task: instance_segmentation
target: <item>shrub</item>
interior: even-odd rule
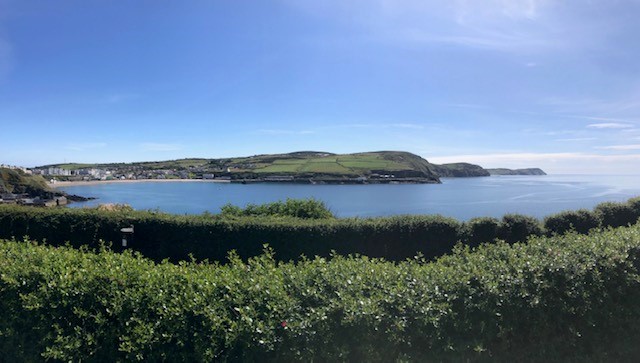
[[[96,207],[97,211],[116,212],[132,212],[135,210],[130,205],[126,204],[111,203],[107,203],[105,204],[101,204]]]
[[[544,227],[548,235],[549,234],[563,234],[569,231],[575,231],[581,233],[586,233],[591,229],[599,227],[600,221],[597,214],[584,209],[573,211],[565,211],[549,216],[544,219]]]
[[[467,236],[467,243],[471,246],[475,246],[485,242],[493,242],[499,235],[500,220],[490,217],[480,217],[478,218],[474,218],[468,221],[465,225]]]
[[[335,218],[333,214],[323,202],[313,199],[288,199],[284,202],[280,201],[259,205],[249,204],[243,209],[239,207],[227,204],[221,208],[221,216],[261,216],[284,217],[291,217],[307,219],[320,219]]]
[[[540,223],[536,218],[518,214],[505,214],[502,219],[502,223],[500,224],[499,233],[500,238],[509,243],[521,242],[526,240],[530,236],[537,236],[542,235],[542,228]]]
[[[629,203],[617,202],[605,202],[599,204],[594,208],[594,212],[599,216],[602,226],[609,227],[614,227],[625,226],[629,224],[635,224],[637,221],[637,216]]]
[[[635,219],[637,221],[638,218],[640,218],[640,197],[634,197],[636,198],[632,198],[627,201],[628,204],[631,209]]]
[[[103,250],[96,253],[64,247],[53,248],[26,242],[0,241],[0,350],[7,361],[383,361],[633,361],[640,355],[640,306],[640,225],[590,234],[531,238],[527,244],[486,244],[473,251],[463,247],[431,264],[418,259],[396,263],[364,257],[315,258],[294,263],[277,263],[270,251],[245,263],[232,253],[227,265],[186,262],[176,265],[166,262],[157,264],[130,252],[118,254]]]

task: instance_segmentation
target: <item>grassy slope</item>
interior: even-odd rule
[[[466,177],[485,176],[489,176],[490,174],[488,171],[477,165],[466,163],[448,163],[450,164],[435,165],[435,171],[442,177]]]
[[[407,152],[387,151],[338,155],[320,152],[297,152],[284,154],[260,155],[245,157],[221,159],[187,159],[153,162],[143,162],[127,164],[67,164],[49,165],[72,169],[77,169],[81,167],[116,168],[132,168],[152,170],[157,169],[170,169],[183,170],[192,167],[200,167],[211,172],[225,171],[228,167],[232,173],[278,174],[297,174],[301,173],[320,174],[326,174],[352,177],[370,174],[374,172],[392,174],[396,172],[417,171],[428,177],[435,177],[434,168],[424,159],[418,156]]]
[[[47,185],[46,181],[43,177],[34,175],[27,175],[21,171],[5,168],[0,168],[0,192],[16,193],[17,194],[27,193],[32,196],[46,196],[55,192]]]
[[[371,172],[371,170],[389,171],[412,170],[411,164],[406,161],[389,159],[386,153],[362,153],[358,154],[318,156],[314,156],[303,158],[281,159],[275,160],[270,164],[264,164],[257,167],[251,171],[259,173],[325,173],[351,175],[358,175]]]

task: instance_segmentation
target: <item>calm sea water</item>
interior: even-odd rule
[[[234,184],[191,182],[169,183],[116,183],[96,185],[68,186],[61,189],[69,193],[85,196],[97,197],[97,200],[81,203],[73,203],[72,207],[93,206],[104,203],[126,203],[137,209],[159,209],[166,212],[181,214],[197,214],[208,211],[216,214],[225,203],[243,206],[249,203],[258,204],[291,198],[314,198],[324,201],[335,214],[342,217],[351,216],[382,216],[402,214],[440,214],[464,220],[480,216],[500,217],[507,213],[521,213],[538,217],[569,209],[590,208],[603,201],[623,201],[631,197],[640,195],[640,176],[549,175],[545,176],[498,176],[474,178],[445,178],[441,184],[390,185],[322,185],[272,184]]]

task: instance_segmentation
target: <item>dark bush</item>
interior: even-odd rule
[[[640,197],[636,197],[628,200],[627,202],[632,211],[633,214],[636,221],[640,218]]]
[[[594,209],[594,211],[600,219],[603,227],[614,227],[625,226],[629,224],[635,224],[638,219],[634,211],[629,203],[619,202],[605,202],[597,205]]]
[[[544,219],[544,226],[545,230],[548,235],[555,234],[563,234],[569,231],[575,231],[581,233],[586,233],[591,229],[599,227],[600,221],[597,214],[588,210],[582,209],[574,211],[565,211],[549,216]]]
[[[498,219],[490,217],[480,217],[478,218],[474,218],[465,223],[465,227],[466,231],[468,244],[474,247],[481,243],[492,242],[499,236],[500,221]]]
[[[543,232],[542,227],[538,219],[529,216],[518,214],[508,214],[503,216],[499,231],[499,237],[509,243],[522,242],[526,240],[530,236],[540,236]]]

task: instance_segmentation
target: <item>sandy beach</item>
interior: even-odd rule
[[[123,180],[110,180],[72,181],[59,181],[52,183],[48,183],[49,186],[54,188],[58,187],[75,186],[90,185],[94,185],[114,183],[150,183],[148,182],[158,183],[171,182],[169,183],[182,182],[193,182],[216,183],[229,183],[229,180],[201,179],[142,179],[132,180],[127,179]]]

